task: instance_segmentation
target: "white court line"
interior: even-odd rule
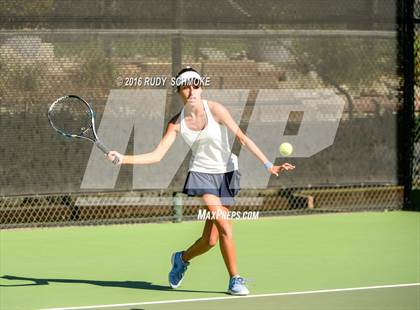
[[[386,285],[378,286],[359,287],[351,288],[347,288],[331,289],[321,290],[293,292],[280,293],[260,294],[244,296],[233,296],[221,297],[201,298],[191,299],[171,300],[159,301],[143,302],[120,304],[97,305],[91,306],[70,307],[56,308],[46,308],[41,310],[67,310],[86,309],[109,308],[113,307],[136,306],[143,305],[166,304],[174,303],[191,302],[210,301],[243,298],[256,298],[260,297],[283,296],[297,295],[314,294],[323,293],[338,292],[353,291],[375,289],[392,288],[401,287],[420,286],[420,283],[411,283],[407,284]]]

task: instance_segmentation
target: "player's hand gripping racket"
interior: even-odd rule
[[[48,111],[48,118],[51,125],[57,132],[68,138],[79,138],[88,140],[92,142],[103,152],[107,155],[110,151],[106,146],[101,143],[97,135],[95,127],[95,114],[91,106],[85,100],[78,96],[74,95],[68,95],[60,98],[52,103]],[[120,158],[116,157],[111,161],[115,164],[120,164]]]

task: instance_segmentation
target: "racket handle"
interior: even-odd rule
[[[99,141],[96,141],[95,143],[98,148],[105,154],[107,155],[110,151],[108,148]]]
[[[95,143],[98,148],[107,155],[111,151],[108,148],[99,141],[96,141]],[[113,164],[117,165],[119,162],[119,158],[117,157],[116,156],[112,162]]]

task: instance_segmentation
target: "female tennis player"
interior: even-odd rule
[[[226,215],[229,207],[234,201],[234,196],[239,192],[239,181],[238,160],[236,155],[232,153],[229,145],[227,129],[231,130],[236,136],[240,143],[248,149],[263,165],[267,172],[277,176],[282,170],[294,170],[294,166],[288,163],[277,166],[273,165],[251,139],[244,134],[235,122],[226,108],[218,102],[208,101],[201,98],[202,90],[201,77],[197,71],[190,67],[186,67],[180,71],[176,78],[176,86],[184,104],[183,108],[168,124],[166,132],[155,150],[149,153],[138,155],[124,155],[112,150],[108,155],[108,159],[114,160],[117,156],[121,164],[151,164],[159,162],[164,156],[175,140],[179,133],[191,147],[192,155],[183,192],[191,196],[201,196],[208,212],[219,216],[206,220],[202,235],[199,239],[186,250],[174,253],[171,258],[172,268],[169,274],[169,283],[172,288],[179,287],[189,264],[193,258],[208,251],[219,242],[222,255],[230,277],[228,287],[228,293],[235,295],[248,295],[249,291],[243,278],[239,275],[236,262],[236,254],[233,236],[232,223]]]

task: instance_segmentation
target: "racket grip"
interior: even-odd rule
[[[108,148],[99,141],[96,141],[95,143],[97,147],[107,155],[111,151]],[[119,158],[117,157],[116,156],[112,162],[113,164],[117,165],[119,162]]]
[[[107,155],[110,151],[108,148],[99,141],[96,141],[95,143],[98,148],[105,154]]]

